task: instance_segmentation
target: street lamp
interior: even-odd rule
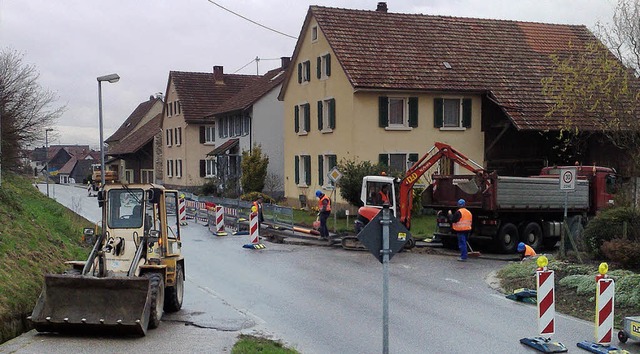
[[[45,172],[46,181],[46,185],[47,197],[49,197],[49,175],[48,164],[49,158],[48,154],[49,150],[48,141],[48,132],[53,130],[52,128],[49,128],[45,129],[45,166],[46,174]]]
[[[97,77],[98,85],[99,107],[99,119],[100,141],[101,165],[101,185],[104,186],[106,181],[105,180],[105,156],[104,151],[103,130],[102,103],[101,82],[106,81],[110,83],[116,83],[120,79],[119,74],[111,74]]]

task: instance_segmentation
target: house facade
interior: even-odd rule
[[[552,73],[552,55],[565,55],[577,51],[596,39],[584,26],[575,26],[395,13],[388,12],[386,3],[379,3],[376,11],[356,10],[311,6],[305,19],[279,98],[284,102],[285,166],[285,195],[293,204],[302,197],[314,199],[315,190],[331,191],[326,174],[340,159],[381,162],[397,173],[404,171],[438,141],[449,144],[485,168],[512,175],[536,174],[541,167],[562,161],[554,150],[553,141],[566,117],[548,115],[552,103],[543,93],[541,81]],[[445,159],[432,170],[446,173],[465,173]],[[590,164],[595,157],[603,155],[595,145],[579,163]]]
[[[154,169],[155,161],[161,159],[157,147],[161,145],[161,127],[163,104],[162,96],[150,96],[148,100],[139,104],[116,131],[116,132],[104,141],[109,145],[106,154],[109,158],[107,162],[107,169],[118,171],[119,180],[128,183],[156,183],[156,173]]]

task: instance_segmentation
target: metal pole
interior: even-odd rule
[[[389,225],[391,224],[390,215],[389,204],[385,203],[383,207],[383,213],[381,222],[382,226],[382,237],[383,245],[381,252],[383,256],[383,331],[383,354],[389,354],[389,288],[388,284],[389,278],[389,255],[390,251],[389,246]]]
[[[48,161],[49,161],[48,156],[48,133],[49,129],[45,129],[45,171],[46,185],[47,197],[49,197],[49,180]]]
[[[565,247],[566,241],[566,237],[569,235],[566,235],[567,225],[567,217],[568,211],[567,213],[568,205],[568,193],[569,192],[565,191],[564,213],[563,220],[563,226],[561,230],[560,255],[563,257],[567,254],[564,253],[566,252]]]
[[[101,186],[105,186],[105,159],[104,152],[103,129],[102,106],[101,82],[102,81],[98,80],[98,85],[99,107],[99,124],[100,144],[101,166]]]

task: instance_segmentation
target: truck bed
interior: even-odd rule
[[[495,197],[497,209],[526,210],[563,210],[565,205],[565,194],[568,194],[568,202],[567,206],[568,210],[589,210],[589,190],[588,181],[584,180],[576,180],[575,190],[566,192],[560,189],[558,178],[518,177],[498,176],[496,187],[496,193]]]

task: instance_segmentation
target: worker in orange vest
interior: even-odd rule
[[[517,247],[517,250],[520,255],[521,260],[525,260],[523,259],[528,258],[534,257],[537,255],[534,249],[530,246],[522,242],[520,242]]]
[[[472,215],[470,211],[465,208],[466,202],[464,199],[459,199],[457,204],[459,208],[453,215],[450,209],[448,213],[454,231],[456,231],[458,240],[458,245],[461,252],[460,258],[457,260],[465,262],[468,258],[467,243],[467,239],[472,228]]]
[[[263,196],[261,195],[260,194],[254,202],[253,201],[253,206],[255,206],[257,211],[258,217],[258,227],[260,227],[261,223],[264,222],[263,211]]]
[[[327,225],[327,220],[330,214],[331,210],[331,202],[330,198],[319,190],[317,190],[315,194],[318,199],[318,204],[320,227],[319,229],[320,235],[323,239],[329,239],[329,233]]]
[[[390,204],[388,193],[388,185],[386,184],[384,184],[379,192],[379,196],[380,204],[384,205],[385,203]]]

